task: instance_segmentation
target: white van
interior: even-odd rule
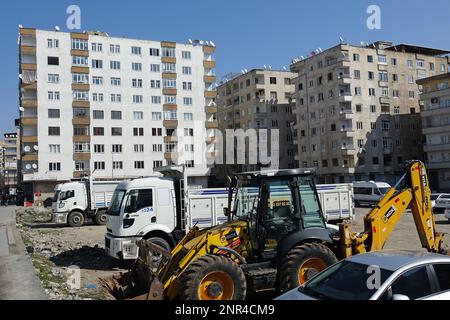
[[[391,187],[388,183],[382,182],[378,182],[370,181],[368,182],[353,182],[354,198],[355,206],[368,205],[375,205],[387,192]]]

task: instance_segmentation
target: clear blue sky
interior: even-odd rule
[[[66,31],[66,7],[71,4],[78,4],[82,9],[82,30],[102,30],[114,36],[186,42],[188,38],[213,40],[217,46],[217,74],[219,78],[229,72],[238,72],[244,68],[262,67],[265,63],[275,68],[288,67],[293,57],[307,54],[317,47],[326,48],[338,43],[340,34],[348,42],[357,44],[361,41],[387,40],[450,49],[450,0],[409,1],[403,0],[307,0],[228,0],[222,1],[198,0],[104,1],[97,0],[85,1],[45,0],[35,1],[26,0],[22,1],[2,1],[0,5],[0,37],[2,41],[0,53],[0,77],[1,97],[0,133],[14,129],[13,119],[18,116],[18,50],[17,46],[18,24],[44,29],[52,29],[56,24]],[[371,3],[381,6],[382,30],[369,30],[366,26],[367,15],[366,10]]]

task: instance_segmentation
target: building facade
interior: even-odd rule
[[[216,92],[213,87],[215,62],[214,56],[215,46],[203,41],[187,44],[164,41],[152,41],[110,37],[106,33],[96,32],[70,33],[21,28],[20,33],[20,102],[21,110],[20,129],[22,133],[21,146],[23,152],[22,167],[25,196],[31,192],[47,193],[52,191],[55,183],[79,178],[87,174],[95,178],[116,179],[152,175],[154,168],[170,164],[185,164],[192,184],[205,186],[209,169],[206,159],[208,154],[214,153],[212,133],[205,130],[218,127],[213,108]]]
[[[417,82],[422,88],[421,100],[423,107],[421,111],[422,123],[422,131],[426,141],[424,147],[426,164],[429,171],[430,183],[433,190],[439,192],[450,192],[450,73],[443,74],[419,80]]]
[[[278,159],[270,159],[278,162],[278,164],[270,163],[278,168],[292,168],[297,166],[294,160],[295,149],[292,128],[295,117],[292,110],[295,105],[292,99],[294,88],[292,81],[295,74],[285,71],[254,69],[242,74],[231,76],[220,83],[217,89],[218,123],[224,139],[223,149],[225,155],[228,141],[225,130],[230,129],[234,130],[241,129],[246,133],[248,129],[267,130],[267,138],[268,156],[279,155]],[[237,152],[243,152],[242,148],[238,146],[237,141],[233,142],[235,159],[231,159],[234,165],[229,164],[229,159],[225,156],[223,160],[228,165],[217,165],[218,171],[220,176],[232,173],[259,170],[265,166],[260,163],[252,163],[249,156],[258,153],[261,144],[249,146],[249,139],[246,143],[245,163],[239,164],[237,160]],[[272,130],[278,130],[279,140],[271,144]]]
[[[4,136],[2,151],[2,165],[3,187],[3,192],[12,196],[16,195],[18,184],[18,173],[19,145],[18,134],[13,132],[14,133],[5,133]]]
[[[340,44],[325,51],[312,54],[307,59],[295,59],[290,69],[298,75],[295,81],[298,148],[296,158],[302,167],[315,167],[318,173],[319,181],[328,183],[349,182],[356,180],[379,180],[394,183],[404,171],[404,161],[412,159],[421,159],[423,151],[422,146],[419,95],[419,90],[416,80],[447,72],[449,64],[448,51],[408,45],[395,45],[381,41],[370,45],[358,46]]]

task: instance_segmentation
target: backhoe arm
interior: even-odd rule
[[[436,232],[430,197],[431,193],[425,167],[423,163],[419,161],[413,161],[408,164],[406,173],[400,180],[395,187],[391,188],[375,207],[364,217],[364,232],[358,234],[351,231],[349,225],[345,224],[340,226],[342,255],[345,257],[366,252],[381,250],[395,227],[410,205],[422,247],[432,252],[441,252],[443,234]],[[405,188],[400,191],[396,189],[405,180]]]

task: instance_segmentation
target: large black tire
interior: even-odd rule
[[[70,227],[79,227],[83,226],[85,219],[83,213],[78,211],[74,211],[69,214],[67,218],[67,222]]]
[[[180,300],[245,300],[246,292],[247,287],[244,273],[237,263],[226,257],[208,254],[200,257],[192,262],[181,277],[180,286]]]
[[[281,265],[279,272],[279,289],[284,292],[297,287],[305,282],[319,272],[330,266],[338,261],[334,253],[325,245],[318,243],[306,243],[297,246],[290,250]]]
[[[165,249],[169,252],[171,252],[172,249],[169,243],[164,239],[160,237],[149,237],[147,240]]]
[[[96,214],[94,218],[94,222],[98,225],[106,225],[107,221],[107,210],[99,210]]]

